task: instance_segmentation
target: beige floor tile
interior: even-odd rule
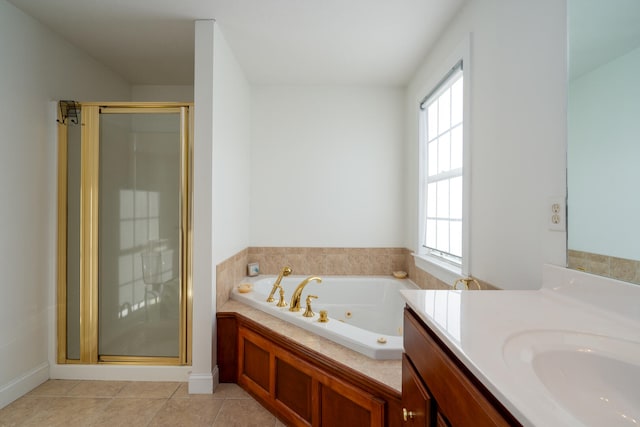
[[[146,426],[167,402],[166,399],[121,398],[120,398],[116,399],[110,399],[111,402],[97,418],[91,427],[133,426]]]
[[[118,394],[130,382],[124,381],[81,381],[66,394],[69,396],[94,397],[112,397]]]
[[[215,399],[214,394],[188,394],[188,384],[182,382],[176,391],[172,396],[171,399],[199,399],[204,400],[211,399]]]
[[[276,419],[276,422],[275,427],[288,427],[283,422],[278,419]]]
[[[25,396],[19,399],[18,399],[0,410],[0,426],[2,427],[17,426],[22,425],[35,415],[37,413],[46,410],[53,399],[47,397],[29,396]]]
[[[61,396],[65,395],[73,388],[79,383],[79,381],[73,380],[49,380],[37,387],[29,393],[29,395],[52,396]]]
[[[232,427],[236,426],[277,427],[285,426],[236,384],[220,384],[213,395],[189,395],[187,383],[171,382],[82,381],[51,380],[4,408],[0,410],[0,427],[21,426],[73,427],[134,426],[202,426]]]
[[[118,398],[124,397],[137,398],[170,398],[178,388],[180,384],[179,382],[131,382],[123,387],[116,396]]]
[[[197,399],[178,398],[168,400],[162,408],[158,412],[148,425],[150,427],[159,427],[163,426],[172,427],[177,427],[181,426],[188,427],[211,427],[224,401],[212,399],[208,401]]]
[[[98,417],[109,403],[112,399],[98,398],[56,397],[58,398],[50,398],[46,409],[37,411],[36,413],[21,425],[29,427],[33,426],[62,427],[81,427],[90,426]]]
[[[216,388],[213,393],[213,397],[217,399],[249,399],[252,397],[239,386],[234,383],[220,383]]]
[[[221,408],[212,427],[261,427],[274,426],[277,418],[255,401],[251,399],[231,399],[224,400]]]

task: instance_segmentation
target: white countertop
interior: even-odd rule
[[[531,366],[532,354],[547,349],[557,350],[558,345],[566,347],[572,345],[579,352],[592,352],[579,342],[584,336],[588,340],[607,338],[622,343],[620,354],[634,373],[640,364],[637,351],[640,347],[640,287],[551,266],[545,266],[544,285],[540,290],[524,291],[466,291],[412,290],[400,291],[408,304],[512,414],[525,425],[542,426],[571,425],[597,425],[602,422],[601,413],[609,411],[610,407],[595,415],[574,406],[570,409],[572,402],[562,402],[541,382]],[[625,425],[636,426],[640,421],[640,383],[632,385],[631,396],[622,397],[624,410],[619,410],[612,425]],[[542,343],[553,336],[554,346]],[[520,344],[529,339],[528,350]],[[591,411],[600,411],[595,404]]]

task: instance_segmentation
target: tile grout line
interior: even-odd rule
[[[145,427],[147,427],[152,423],[155,418],[166,405],[169,399],[164,399],[165,401],[163,404],[158,407],[158,408],[149,419],[145,425]]]

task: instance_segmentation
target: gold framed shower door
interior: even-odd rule
[[[191,254],[192,218],[192,187],[191,180],[192,146],[190,138],[192,134],[192,103],[104,103],[82,102],[78,104],[81,119],[81,135],[79,235],[79,301],[79,319],[68,319],[67,303],[68,265],[68,178],[69,162],[68,153],[69,123],[59,112],[58,129],[58,179],[57,307],[57,362],[61,364],[122,364],[145,365],[190,365],[192,342],[192,258]],[[180,123],[179,174],[179,253],[178,257],[179,295],[179,325],[177,357],[100,354],[99,341],[99,258],[100,144],[100,114],[178,114]],[[69,358],[67,342],[68,321],[79,321],[79,357]],[[148,296],[145,290],[145,310]]]

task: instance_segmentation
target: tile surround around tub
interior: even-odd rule
[[[568,250],[568,268],[578,270],[619,280],[636,284],[640,284],[640,261],[620,258],[580,251],[572,250]]]
[[[248,247],[216,266],[217,300],[216,304],[218,309],[228,301],[231,289],[247,275],[247,263],[258,262],[260,267],[260,274],[277,275],[283,266],[287,265],[291,267],[295,275],[367,275],[378,276],[391,275],[393,271],[401,270],[408,272],[408,277],[422,289],[451,289],[451,284],[447,284],[415,266],[411,251],[404,248],[318,248],[296,247]],[[495,287],[479,279],[481,289],[496,289]]]
[[[218,309],[228,300],[232,288],[239,283],[247,274],[248,253],[250,249],[244,249],[216,266],[216,308]]]
[[[296,275],[386,275],[398,270],[406,270],[405,249],[399,248],[293,248],[249,247],[249,262],[259,262],[261,274],[278,274],[283,265],[289,265]]]

